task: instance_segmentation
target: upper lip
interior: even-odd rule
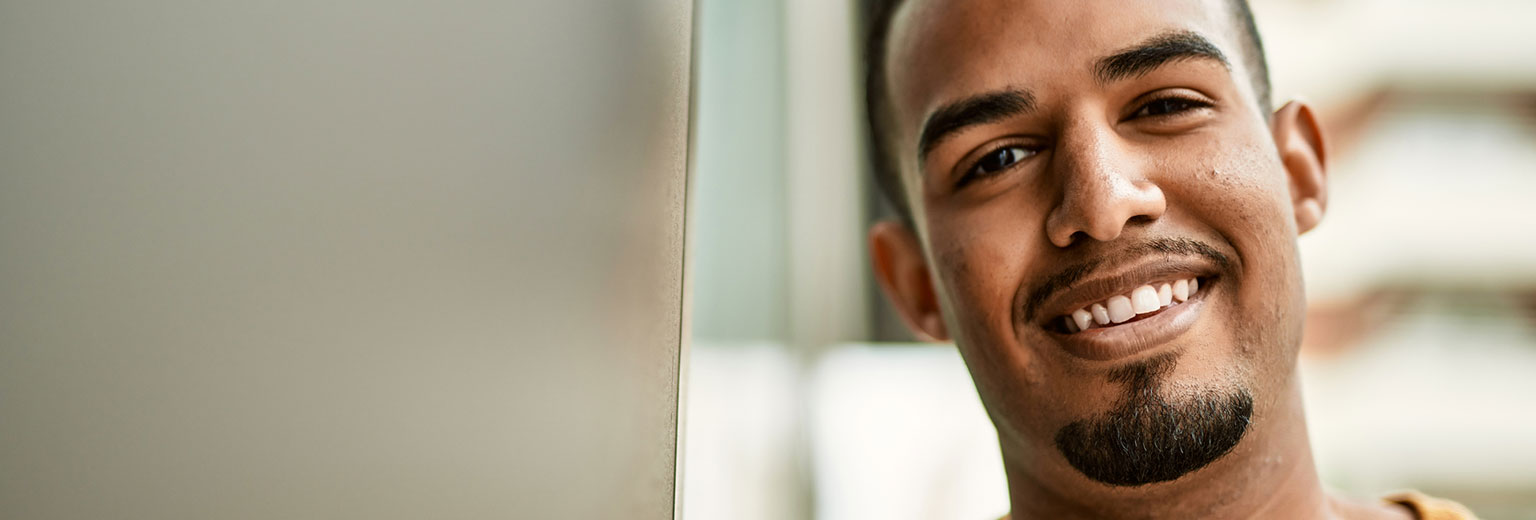
[[[1210,261],[1197,257],[1176,257],[1170,258],[1159,255],[1159,258],[1145,260],[1128,267],[1122,267],[1111,273],[1089,275],[1083,281],[1077,282],[1049,297],[1038,309],[1031,320],[1044,326],[1052,320],[1118,295],[1127,295],[1140,286],[1196,277],[1207,277],[1216,273],[1217,267]]]

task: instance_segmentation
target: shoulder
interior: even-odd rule
[[[1388,502],[1402,505],[1413,511],[1420,520],[1477,520],[1476,516],[1465,507],[1453,501],[1440,498],[1431,497],[1415,491],[1406,491],[1391,494],[1383,498]]]

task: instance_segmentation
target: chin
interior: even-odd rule
[[[1253,417],[1254,397],[1247,386],[1236,384],[1193,384],[1171,381],[1170,377],[1179,362],[1177,353],[1168,353],[1118,369],[1110,374],[1110,381],[1121,386],[1121,397],[1109,411],[1070,422],[1055,434],[1054,445],[1072,467],[1091,480],[1111,486],[1134,487],[1172,481],[1212,464],[1232,451],[1247,433]]]

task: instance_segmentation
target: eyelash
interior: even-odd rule
[[[1033,147],[1018,143],[1009,143],[988,150],[977,159],[968,163],[963,174],[957,183],[956,188],[962,187],[976,180],[982,179],[996,175],[1012,168],[1040,151],[1040,147]],[[983,162],[991,158],[1000,152],[1015,148],[1024,150],[1025,155],[991,172],[978,172]]]
[[[1034,148],[1014,143],[1004,145],[988,150],[977,159],[967,164],[965,172],[957,183],[956,188],[962,187],[976,180],[996,175],[1014,167],[1025,159],[1039,152],[1039,148]],[[1175,117],[1190,111],[1214,106],[1211,102],[1186,96],[1168,95],[1149,100],[1139,106],[1126,120],[1142,118],[1156,118]],[[977,172],[982,162],[990,158],[995,154],[1013,148],[1022,148],[1030,155],[1018,159],[992,172],[984,173]],[[1151,114],[1141,115],[1143,111],[1148,111],[1153,105],[1159,103],[1181,103],[1182,107],[1174,109],[1162,114]]]
[[[1213,106],[1212,102],[1188,96],[1174,95],[1166,95],[1149,100],[1139,106],[1127,119],[1151,117],[1167,117],[1176,116],[1189,111]],[[1155,104],[1169,102],[1182,103],[1185,107],[1162,114],[1155,114],[1139,115]]]

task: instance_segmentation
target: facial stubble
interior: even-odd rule
[[[1056,446],[1070,464],[1090,479],[1115,486],[1137,486],[1173,480],[1215,462],[1234,448],[1247,430],[1253,411],[1253,398],[1248,390],[1240,386],[1222,389],[1209,389],[1171,398],[1160,391],[1163,378],[1175,367],[1177,356],[1170,354],[1115,371],[1110,376],[1110,382],[1123,384],[1127,390],[1124,399],[1108,413],[1068,424],[1059,431],[1055,439]]]

